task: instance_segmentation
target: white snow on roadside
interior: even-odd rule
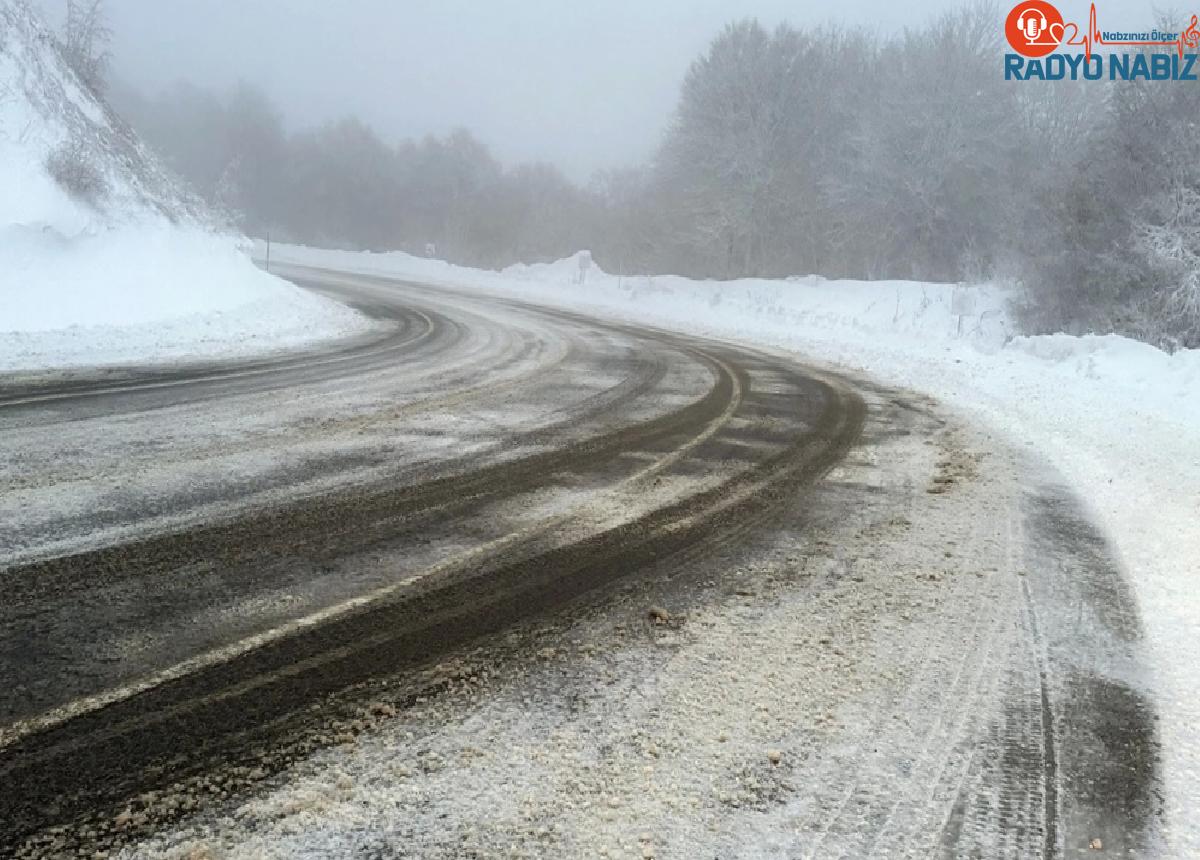
[[[55,232],[0,225],[0,372],[47,370],[81,366],[151,363],[181,359],[241,357],[300,347],[320,340],[354,335],[369,329],[373,323],[351,309],[262,272],[240,251],[233,239],[194,229],[152,223],[67,238]]]
[[[815,276],[784,281],[698,282],[676,277],[620,278],[589,267],[582,284],[579,258],[488,273],[401,254],[372,255],[275,246],[271,255],[279,262],[452,285],[796,351],[810,358],[865,372],[885,382],[924,391],[1049,460],[1087,501],[1112,543],[1139,599],[1158,699],[1166,796],[1167,836],[1178,856],[1200,856],[1200,623],[1200,592],[1197,563],[1200,558],[1200,350],[1169,354],[1117,335],[1015,337],[1005,309],[1008,294],[1001,288],[898,282],[827,281]]]

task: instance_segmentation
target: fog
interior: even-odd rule
[[[1171,349],[1200,346],[1200,140],[1194,132],[1200,92],[1180,58],[1200,50],[1200,20],[1117,2],[1098,10],[1101,30],[1188,32],[1167,46],[1098,47],[1096,80],[1054,80],[1038,60],[1013,55],[1004,32],[1009,7],[973,0],[898,10],[870,0],[851,0],[837,10],[770,1],[574,7],[536,2],[466,5],[439,3],[154,3],[77,0],[62,45],[76,72],[230,225],[249,235],[326,248],[406,252],[486,268],[555,260],[587,248],[608,272],[724,279],[802,275],[951,282],[1002,280],[1021,285],[1018,312],[1029,331],[1116,331]],[[1065,19],[1088,26],[1086,4],[1062,5]],[[1008,55],[1037,74],[1008,81]],[[1117,77],[1117,66],[1136,57],[1145,73]],[[1080,48],[1062,47],[1057,61],[1079,65]],[[1176,73],[1150,74],[1151,52]]]
[[[113,71],[117,77],[149,95],[182,78],[205,88],[227,89],[242,79],[257,86],[279,107],[292,130],[353,114],[390,139],[445,133],[458,126],[469,128],[502,162],[550,161],[578,182],[597,171],[644,160],[655,148],[674,108],[686,69],[727,22],[754,16],[768,29],[783,21],[802,27],[834,23],[893,33],[960,5],[949,0],[815,2],[811,0],[671,0],[574,3],[546,0],[352,0],[334,3],[319,0],[111,0],[105,5],[113,32]],[[1149,2],[1108,0],[1099,7],[1106,25],[1140,27],[1154,18]],[[1087,3],[1057,3],[1067,20],[1086,20]],[[38,0],[52,22],[62,19],[63,0]]]

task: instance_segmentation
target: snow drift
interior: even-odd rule
[[[258,271],[241,251],[244,241],[221,228],[216,218],[172,177],[120,119],[78,79],[64,59],[54,37],[24,0],[0,0],[0,371],[208,355],[233,355],[295,346],[314,339],[352,333],[369,325],[359,314]]]

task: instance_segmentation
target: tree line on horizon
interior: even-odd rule
[[[218,94],[182,82],[151,98],[119,85],[109,86],[109,102],[202,196],[251,234],[318,246],[424,254],[429,246],[450,262],[491,268],[556,259],[587,247],[605,270],[627,274],[675,273],[700,278],[775,277],[815,273],[829,277],[896,278],[942,281],[1002,279],[1022,286],[1019,310],[1028,331],[1119,332],[1171,349],[1200,345],[1200,90],[1183,82],[1004,81],[1003,13],[991,3],[974,3],[892,36],[837,27],[766,29],[753,19],[729,23],[690,67],[681,85],[677,109],[656,153],[645,165],[601,173],[581,186],[545,162],[504,167],[469,130],[390,143],[356,117],[290,133],[270,99],[248,83]]]

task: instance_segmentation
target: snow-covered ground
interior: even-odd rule
[[[1048,459],[1092,506],[1092,514],[1106,531],[1133,586],[1143,615],[1160,711],[1168,838],[1179,856],[1200,856],[1200,663],[1200,592],[1196,559],[1200,559],[1200,350],[1169,354],[1118,336],[1014,337],[1005,307],[1008,294],[998,287],[889,282],[828,281],[815,277],[778,281],[697,282],[675,277],[619,278],[589,266],[582,281],[579,258],[488,273],[401,254],[370,255],[276,246],[272,251],[274,261],[462,286],[710,335],[782,347],[812,359],[866,372],[886,382],[927,392],[989,430]]]
[[[180,229],[164,223],[152,223],[68,237],[50,230],[10,225],[0,231],[0,372],[47,370],[81,366],[153,363],[184,359],[243,357],[303,346],[325,339],[349,336],[369,329],[371,322],[353,310],[264,273],[249,261],[232,239],[196,229]]]
[[[241,251],[242,239],[218,228],[203,206],[168,175],[126,126],[80,83],[62,59],[47,28],[23,0],[0,0],[0,372],[199,357],[240,356],[294,347],[320,339],[354,334],[371,325],[362,315],[260,272]]]

